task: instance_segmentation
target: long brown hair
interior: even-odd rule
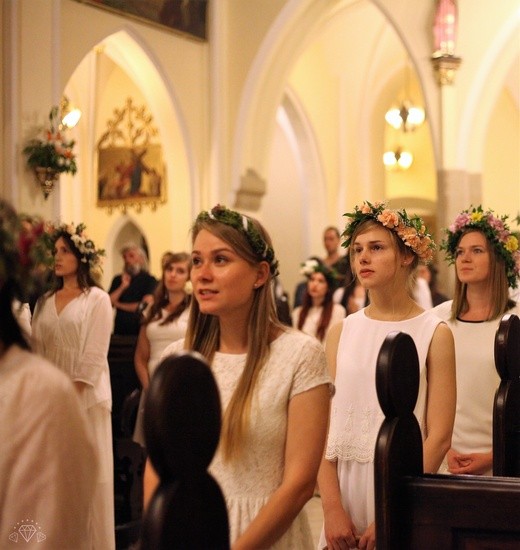
[[[332,317],[333,305],[334,307],[333,298],[334,289],[324,275],[325,280],[327,283],[327,290],[321,305],[322,309],[319,322],[316,331],[316,336],[319,341],[323,341]],[[304,294],[301,308],[298,320],[297,328],[301,330],[304,324],[308,314],[313,304],[311,296],[309,294],[307,286]],[[309,280],[312,276],[312,273]]]
[[[169,298],[164,281],[166,271],[172,264],[179,263],[187,263],[188,271],[188,276],[191,269],[191,256],[185,252],[174,253],[170,252],[165,252],[162,257],[162,274],[161,279],[154,292],[154,301],[149,312],[143,321],[143,325],[161,319],[163,315],[163,310],[169,303]],[[188,307],[192,298],[186,292],[183,301],[158,324],[163,325],[169,324],[179,317]]]
[[[497,318],[505,313],[516,304],[509,296],[509,286],[504,259],[497,253],[494,246],[491,246],[485,234],[477,229],[472,228],[461,233],[457,246],[464,235],[472,232],[476,232],[480,233],[484,236],[488,253],[490,259],[489,280],[489,286],[491,294],[491,308],[488,320],[492,320]],[[451,318],[453,321],[469,310],[469,304],[467,298],[467,284],[461,282],[455,273],[456,278],[454,296],[451,311]]]
[[[252,397],[262,368],[269,356],[271,338],[274,330],[283,331],[287,330],[278,320],[272,288],[273,275],[270,270],[266,283],[253,291],[253,301],[248,321],[247,336],[247,355],[244,369],[224,414],[222,427],[221,446],[224,460],[233,460],[240,456],[243,443],[249,428]],[[197,301],[192,299],[185,343],[186,348],[200,353],[211,363],[221,341],[218,317],[201,313]],[[213,219],[197,219],[192,228],[192,243],[201,230],[205,230],[230,245],[236,254],[253,266],[259,265],[263,260],[258,258],[245,235],[235,227]],[[257,220],[249,218],[254,227],[266,244],[272,248],[271,240],[265,229]]]

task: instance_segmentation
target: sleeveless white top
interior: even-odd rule
[[[377,398],[375,379],[377,358],[385,337],[392,331],[400,331],[408,334],[413,338],[418,353],[420,369],[420,380],[418,400],[414,412],[418,420],[424,439],[425,435],[425,411],[427,394],[426,359],[432,337],[436,328],[443,321],[428,310],[411,319],[400,321],[381,321],[368,318],[363,309],[345,318],[338,346],[335,384],[336,392],[332,401],[330,426],[325,456],[329,460],[352,460],[364,463],[373,462],[375,446],[378,432],[384,417]]]

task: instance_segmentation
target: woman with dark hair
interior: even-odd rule
[[[507,216],[497,217],[492,210],[484,211],[480,206],[462,211],[446,231],[446,238],[442,245],[449,263],[455,263],[456,281],[454,299],[443,303],[432,311],[449,324],[455,339],[457,387],[457,407],[451,447],[441,470],[455,474],[492,475],[492,459],[493,405],[495,393],[500,383],[500,378],[495,367],[494,352],[495,335],[502,316],[507,313],[520,314],[520,307],[510,298],[509,289],[516,287],[520,270],[520,255],[517,236],[512,233],[506,222]]]
[[[89,539],[89,512],[92,502],[97,465],[95,450],[89,437],[87,422],[70,379],[45,359],[30,352],[29,346],[13,313],[13,302],[24,303],[35,288],[33,275],[36,246],[44,225],[36,222],[32,227],[22,226],[14,210],[5,201],[0,200],[0,330],[0,440],[2,444],[0,455],[0,539],[2,547],[21,542],[42,543],[42,547],[91,550]]]
[[[184,336],[187,329],[190,299],[191,299],[189,278],[191,264],[189,255],[185,252],[177,253],[166,252],[162,258],[162,277],[155,291],[153,303],[145,313],[145,318],[140,329],[134,359],[135,370],[143,388],[133,439],[144,447],[143,419],[145,396],[152,375],[166,346]]]
[[[40,354],[55,364],[71,378],[78,392],[82,406],[86,413],[96,445],[100,464],[93,502],[90,511],[92,548],[110,549],[115,547],[112,437],[111,422],[111,411],[112,399],[107,356],[113,320],[110,298],[97,284],[101,269],[101,257],[105,252],[95,248],[93,241],[87,237],[83,223],[77,226],[62,224],[53,231],[50,239],[54,258],[54,279],[52,288],[39,299],[35,309],[32,334],[35,348]]]
[[[272,286],[278,265],[269,235],[258,221],[221,206],[199,214],[192,228],[192,262],[191,279],[194,291],[186,337],[165,349],[163,356],[185,349],[201,353],[211,366],[221,396],[223,416],[220,444],[209,471],[220,485],[226,500],[231,531],[230,540],[234,550],[258,548],[313,550],[314,546],[309,524],[303,506],[313,495],[317,471],[324,444],[330,392],[330,379],[327,375],[323,348],[314,338],[281,324],[277,316]],[[156,481],[151,469],[147,467],[145,496],[149,497]]]
[[[345,308],[341,305],[333,302],[333,295],[337,285],[337,279],[334,272],[325,265],[314,260],[309,260],[302,264],[301,274],[307,277],[307,284],[302,305],[294,309],[292,313],[293,326],[323,342],[329,328],[343,319],[346,314]]]

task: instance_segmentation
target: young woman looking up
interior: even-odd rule
[[[330,393],[330,383],[322,346],[316,339],[281,324],[277,318],[271,285],[278,265],[269,236],[258,221],[221,206],[199,213],[192,229],[192,264],[191,279],[194,290],[186,338],[169,346],[162,356],[184,349],[200,352],[210,364],[219,389],[224,413],[220,446],[209,470],[222,488],[227,504],[233,550],[267,548],[284,549],[314,549],[310,528],[303,507],[312,496],[325,439]],[[145,499],[149,496],[156,481],[152,470],[148,467],[145,480]]]
[[[375,381],[375,371],[378,353],[385,338],[392,331],[405,332],[413,338],[418,354],[420,366],[420,388],[415,412],[424,438],[424,472],[436,472],[450,444],[455,408],[455,371],[453,338],[447,325],[429,311],[425,311],[411,298],[410,289],[417,262],[431,260],[434,245],[421,220],[415,217],[409,218],[405,211],[390,210],[382,203],[365,203],[347,215],[344,246],[348,247],[353,272],[368,292],[370,303],[367,307],[346,317],[344,321],[330,330],[326,344],[326,353],[336,390],[332,403],[328,439],[318,478],[324,513],[324,523],[319,548],[360,548],[372,550],[375,546],[373,459],[377,434],[384,417],[378,402]]]
[[[454,299],[439,305],[432,311],[448,323],[453,333],[455,341],[457,384],[457,407],[451,447],[440,471],[455,474],[492,475],[492,421],[494,396],[500,382],[494,359],[494,341],[497,328],[503,315],[510,312],[520,316],[520,308],[509,296],[509,288],[516,288],[520,269],[520,255],[517,237],[512,234],[506,222],[507,216],[498,217],[490,210],[485,211],[480,206],[462,211],[446,231],[446,238],[441,247],[446,251],[447,261],[455,264],[456,280]]]

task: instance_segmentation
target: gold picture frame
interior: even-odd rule
[[[158,139],[158,131],[152,123],[153,119],[144,106],[135,106],[132,99],[128,97],[123,108],[114,108],[114,117],[107,122],[107,129],[98,141],[97,150],[98,154],[97,165],[97,206],[108,208],[110,214],[114,208],[125,212],[130,206],[140,212],[143,206],[148,206],[155,210],[158,204],[166,202],[166,172],[162,147]]]
[[[199,40],[206,40],[206,17],[208,0],[89,0],[75,0],[82,3],[136,20],[140,22],[153,25],[171,31],[180,33]]]

